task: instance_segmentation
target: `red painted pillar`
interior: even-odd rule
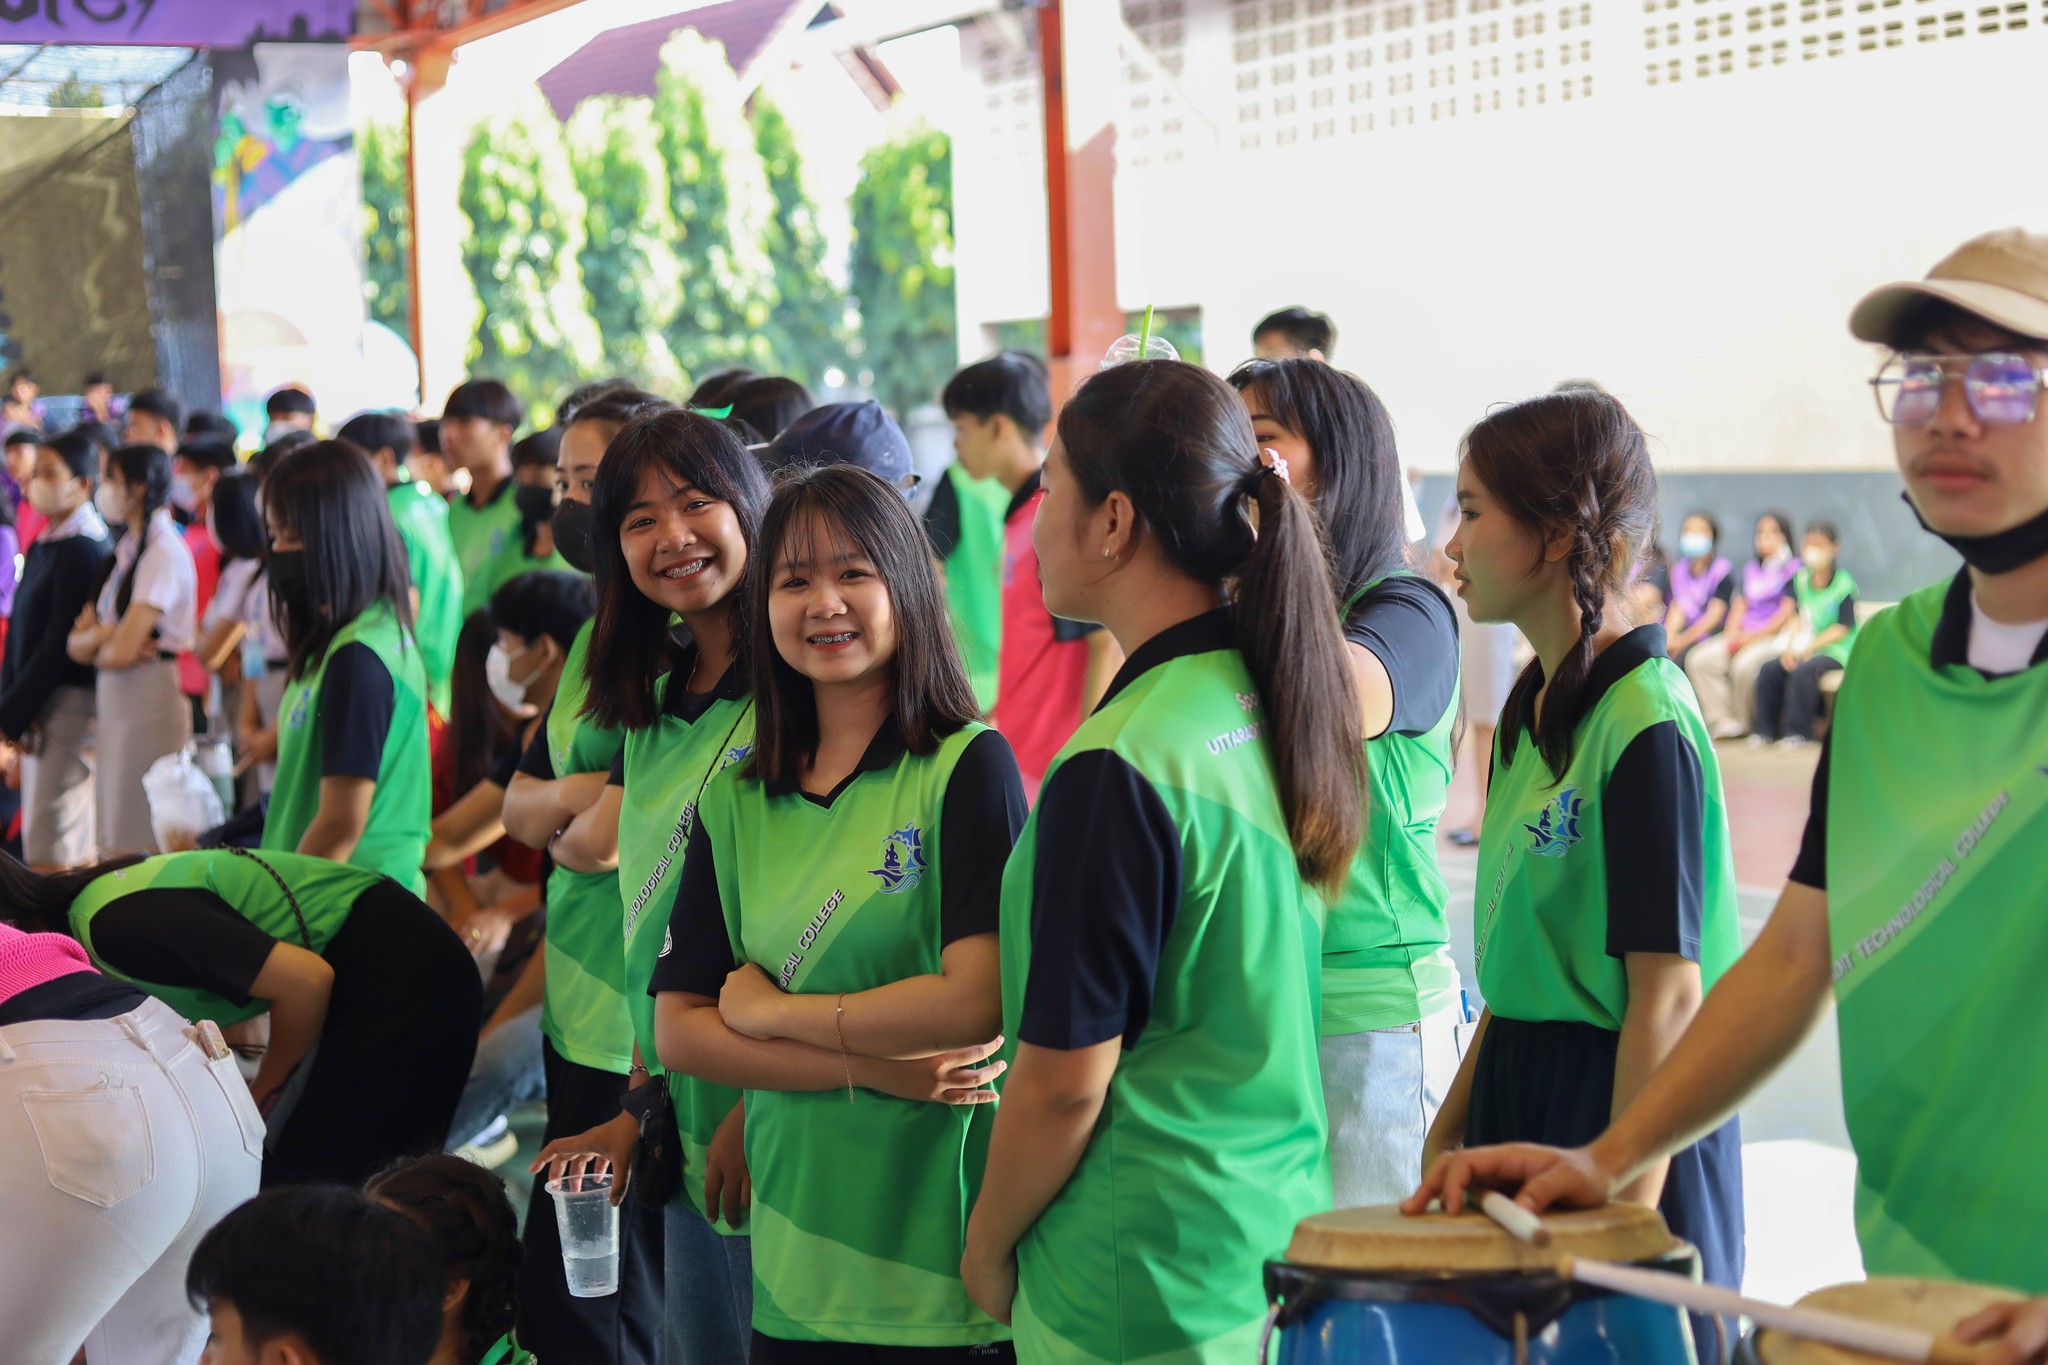
[[[1114,188],[1115,172],[1115,106],[1120,90],[1117,7],[1095,0],[1047,0],[1038,11],[1049,221],[1050,304],[1046,342],[1055,401],[1061,401],[1095,370],[1105,351],[1126,329],[1116,293]]]

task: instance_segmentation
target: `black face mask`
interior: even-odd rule
[[[570,565],[584,573],[594,573],[594,526],[591,506],[586,503],[565,499],[553,511],[552,530],[557,550]]]
[[[549,521],[555,510],[555,490],[551,487],[517,485],[514,491],[515,503],[524,521],[530,525]]]
[[[2007,530],[1980,536],[1953,536],[1937,531],[1929,525],[1909,496],[1901,495],[1923,528],[1956,551],[1970,568],[1991,576],[2016,570],[2048,556],[2048,511]]]
[[[267,576],[269,592],[286,603],[295,619],[304,620],[310,601],[310,590],[307,578],[306,553],[302,550],[272,551],[268,558]]]

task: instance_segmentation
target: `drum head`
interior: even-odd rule
[[[1955,1282],[1883,1277],[1863,1282],[1827,1287],[1799,1299],[1798,1306],[1831,1310],[1879,1322],[1943,1334],[1963,1318],[1996,1304],[2022,1298],[2017,1292]],[[1884,1365],[1879,1357],[1764,1330],[1756,1335],[1755,1351],[1763,1365]]]
[[[1644,1262],[1662,1257],[1681,1247],[1654,1208],[1616,1202],[1597,1209],[1550,1212],[1542,1216],[1552,1238],[1550,1247],[1540,1248],[1518,1241],[1471,1207],[1456,1217],[1437,1212],[1407,1218],[1391,1205],[1333,1211],[1308,1217],[1298,1224],[1286,1257],[1293,1264],[1383,1274],[1472,1274],[1551,1270],[1559,1253],[1623,1262]]]

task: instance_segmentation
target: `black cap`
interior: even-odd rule
[[[802,415],[776,436],[763,453],[766,466],[772,471],[795,465],[853,464],[875,474],[907,494],[915,485],[910,446],[901,428],[878,402],[872,400],[824,405]]]

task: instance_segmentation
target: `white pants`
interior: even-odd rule
[[[1456,1076],[1461,1060],[1463,1022],[1455,1004],[1414,1024],[1320,1039],[1321,1070],[1329,1121],[1329,1146],[1336,1209],[1381,1205],[1405,1199],[1420,1183],[1422,1149],[1430,1126]]]
[[[30,1021],[0,1028],[0,1226],[0,1316],[8,1365],[68,1365],[83,1344],[93,1365],[194,1365],[206,1343],[207,1323],[184,1295],[186,1267],[197,1241],[225,1214],[258,1191],[264,1126],[232,1057],[210,1062],[180,1015],[153,998],[125,1016],[101,1021]]]
[[[1695,645],[1686,657],[1684,669],[1692,683],[1703,719],[1710,730],[1739,728],[1744,732],[1750,729],[1754,714],[1756,679],[1766,661],[1783,655],[1793,632],[1789,629],[1745,642],[1731,659],[1725,635],[1711,636]]]

